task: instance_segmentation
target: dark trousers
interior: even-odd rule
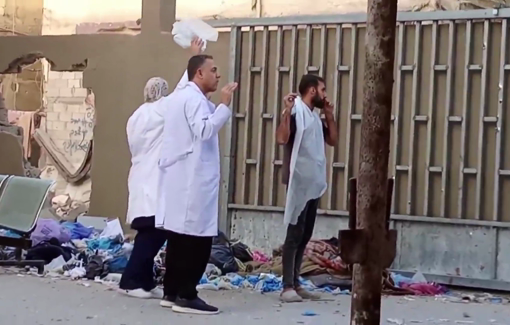
[[[167,232],[163,230],[155,228],[155,224],[154,217],[139,217],[133,221],[131,228],[137,230],[133,249],[125,270],[123,274],[119,285],[120,289],[127,290],[142,289],[149,292],[157,286],[154,280],[154,259],[157,254],[167,239]]]
[[[164,291],[166,296],[175,297],[190,300],[196,299],[198,294],[196,287],[199,283],[204,273],[208,263],[211,251],[212,243],[212,237],[200,237],[180,234],[170,231],[168,234],[167,251],[165,265],[166,263],[166,272],[164,278]]]
[[[294,225],[290,224],[288,225],[286,237],[283,248],[282,264],[283,268],[283,283],[284,289],[297,288],[300,286],[299,279],[303,257],[306,247],[312,236],[314,228],[319,200],[320,199],[313,199],[308,202],[298,218],[298,222]]]

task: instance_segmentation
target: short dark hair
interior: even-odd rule
[[[213,57],[209,55],[205,55],[201,54],[202,55],[196,55],[190,58],[188,62],[187,68],[188,78],[190,81],[194,78],[197,72],[204,64],[207,59],[213,59]]]
[[[325,82],[323,78],[319,76],[311,74],[306,74],[304,75],[303,75],[299,84],[298,90],[301,96],[304,96],[311,87],[318,87],[320,82],[325,84]]]

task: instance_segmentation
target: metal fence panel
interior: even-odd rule
[[[510,222],[508,193],[510,188],[510,133],[505,131],[509,124],[509,114],[505,114],[509,91],[508,72],[510,65],[507,35],[510,10],[414,14],[400,14],[397,33],[392,140],[390,159],[390,175],[396,178],[392,210],[393,214]],[[335,104],[340,136],[339,146],[327,150],[329,188],[321,201],[320,208],[335,215],[348,210],[347,189],[349,177],[357,176],[362,104],[362,81],[365,53],[363,16],[340,19],[315,17],[317,21],[295,18],[284,21],[271,18],[244,22],[245,28],[236,27],[240,44],[230,44],[238,47],[240,89],[230,138],[237,139],[232,143],[235,165],[231,204],[263,209],[284,206],[285,189],[281,182],[282,149],[275,144],[274,135],[282,109],[281,103],[284,94],[296,90],[301,74],[314,73],[326,78],[328,94]],[[227,22],[214,22],[215,26],[226,26]]]

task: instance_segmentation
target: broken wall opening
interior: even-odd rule
[[[90,174],[94,124],[95,126],[95,101],[92,89],[83,87],[83,71],[52,71],[50,61],[43,58],[37,58],[33,63],[21,65],[21,72],[0,75],[0,89],[5,101],[6,115],[9,131],[21,133],[24,158],[38,168],[39,173],[30,176],[53,180],[57,183],[53,191],[56,196],[67,196],[58,198],[60,213],[61,217],[70,209],[89,205],[91,185]]]

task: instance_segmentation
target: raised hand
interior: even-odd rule
[[[202,49],[204,44],[203,40],[197,37],[194,37],[191,43],[190,49],[193,56],[198,55],[202,53]]]
[[[283,100],[284,104],[284,109],[282,113],[284,114],[286,113],[290,113],[294,105],[295,99],[298,95],[295,93],[289,93],[289,94],[285,96]]]
[[[234,82],[228,84],[221,89],[221,103],[222,103],[227,106],[229,106],[232,99],[232,95],[235,90],[237,89],[238,83]]]

